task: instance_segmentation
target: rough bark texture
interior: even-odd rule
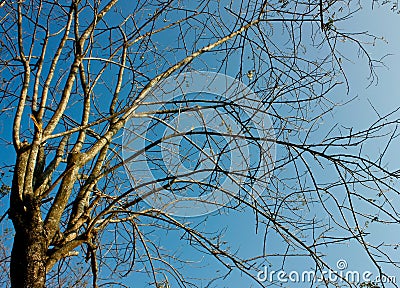
[[[45,287],[45,278],[46,274],[45,265],[46,257],[45,252],[46,243],[44,235],[44,231],[40,222],[35,216],[34,218],[30,220],[26,217],[26,227],[17,227],[11,256],[11,284],[13,288],[40,288]]]
[[[15,230],[15,234],[11,257],[10,273],[11,279],[11,284],[13,288],[40,288],[45,287],[46,269],[45,271],[47,245],[45,231],[43,227],[43,222],[41,218],[40,203],[39,197],[35,197],[33,191],[32,186],[25,185],[25,172],[28,168],[27,165],[30,152],[29,145],[24,143],[18,153],[11,194],[10,209],[9,215],[13,222]]]

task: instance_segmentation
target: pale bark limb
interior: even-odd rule
[[[13,126],[13,142],[15,150],[19,150],[21,145],[20,136],[20,130],[21,122],[26,102],[27,96],[30,80],[30,75],[31,71],[30,66],[29,59],[26,59],[23,46],[23,27],[22,29],[23,21],[21,7],[22,3],[18,1],[18,18],[17,22],[18,28],[18,44],[20,61],[21,61],[24,67],[23,79],[23,83],[19,99],[17,110],[15,114]]]
[[[137,108],[140,103],[147,95],[154,86],[158,84],[161,80],[166,78],[179,69],[183,67],[191,62],[196,58],[235,37],[242,33],[251,27],[259,23],[261,21],[257,19],[243,26],[239,29],[215,42],[204,47],[195,52],[182,60],[162,73],[152,79],[143,89],[140,93],[137,98],[129,108],[110,128],[87,152],[83,153],[82,158],[85,163],[94,157],[98,152],[105,144],[110,142],[112,138],[123,126],[129,118],[129,117]]]

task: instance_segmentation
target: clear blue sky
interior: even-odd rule
[[[357,51],[346,51],[353,64],[344,60],[343,65],[350,84],[350,90],[348,94],[344,86],[336,90],[332,94],[343,94],[342,100],[357,98],[343,107],[339,107],[333,114],[324,118],[325,125],[329,127],[330,121],[339,123],[346,127],[352,127],[356,130],[365,128],[378,118],[377,113],[382,116],[400,106],[400,98],[398,84],[400,80],[400,35],[397,28],[400,23],[400,15],[391,11],[389,6],[381,7],[375,6],[374,10],[371,10],[371,5],[366,5],[359,13],[355,14],[353,18],[345,22],[347,31],[361,32],[366,31],[379,37],[384,37],[385,41],[378,41],[373,45],[367,46],[373,58],[379,59],[387,54],[391,54],[382,60],[387,67],[376,67],[378,80],[370,84],[368,77],[369,71],[365,59],[357,56]],[[251,211],[240,213],[234,212],[229,215],[223,215],[211,216],[208,220],[206,230],[213,231],[219,227],[226,227],[226,239],[231,242],[232,247],[237,247],[239,254],[247,256],[256,255],[261,252],[263,237],[262,233],[255,234],[255,221]],[[348,265],[347,270],[370,271],[377,275],[375,270],[365,254],[359,246],[349,242],[349,245],[338,248],[326,248],[327,263],[335,267],[338,260],[345,259]],[[191,259],[201,261],[197,264],[204,267],[199,271],[194,271],[194,267],[187,266],[183,272],[195,275],[207,275],[221,269],[214,261],[208,260],[188,249],[181,248],[183,255],[187,255]],[[372,235],[367,239],[373,243],[396,243],[400,229],[393,227],[382,227],[378,228],[370,225]],[[233,273],[226,278],[215,283],[213,287],[228,287],[232,288],[251,287],[248,277],[239,273]],[[302,271],[312,269],[312,265],[309,261],[289,258],[285,266],[285,271]],[[394,168],[399,166],[399,155],[397,145],[393,145],[386,159],[389,167]],[[366,148],[367,153],[373,158],[384,149],[384,140],[371,143]],[[161,234],[159,241],[167,247],[180,247],[181,242],[176,239],[171,241],[171,237]],[[279,251],[283,248],[279,238],[268,243],[277,245],[269,251]],[[395,276],[400,280],[399,270],[387,269],[388,275]],[[396,260],[400,260],[399,250],[388,250]],[[291,283],[286,287],[310,287],[309,283],[295,284]],[[279,270],[281,261],[277,261],[268,268]]]
[[[344,62],[344,68],[350,84],[349,94],[344,87],[334,90],[332,94],[343,94],[342,99],[347,99],[357,98],[345,106],[337,108],[333,115],[329,115],[324,119],[325,125],[329,128],[330,121],[338,122],[347,127],[352,127],[356,130],[365,128],[373,121],[377,119],[377,113],[383,115],[400,106],[399,84],[400,80],[400,34],[397,29],[400,25],[400,15],[392,12],[389,6],[372,9],[369,3],[359,13],[355,14],[353,19],[346,21],[347,30],[357,32],[368,31],[372,34],[383,37],[388,43],[381,41],[377,41],[376,45],[368,47],[373,57],[378,59],[387,54],[394,54],[385,58],[384,62],[387,67],[377,68],[378,82],[369,86],[368,71],[365,59],[357,58],[356,52],[348,51],[354,63]],[[255,219],[251,210],[242,212],[218,213],[202,217],[187,219],[187,221],[199,222],[206,221],[202,229],[208,232],[224,229],[225,240],[230,243],[231,251],[237,250],[239,255],[250,257],[260,255],[264,236],[262,228],[255,234]],[[205,287],[206,280],[198,280],[226,272],[222,266],[210,257],[206,257],[188,245],[186,240],[180,239],[181,232],[172,231],[168,232],[148,229],[152,231],[151,237],[159,246],[171,251],[175,251],[181,259],[187,259],[191,264],[179,268],[183,275],[189,276],[195,281]],[[334,249],[326,248],[327,263],[335,267],[337,261],[343,259],[347,261],[349,270],[355,270],[359,271],[372,270],[372,266],[366,262],[366,255],[349,242],[349,245]],[[237,272],[233,272],[228,277],[212,283],[209,287],[219,287],[240,288],[257,287],[247,276]],[[388,227],[383,228],[371,228],[374,233],[371,237],[371,241],[380,242],[395,242],[398,237],[400,231]],[[289,258],[285,267],[286,271],[294,270],[299,272],[311,269],[312,263],[303,259]],[[131,287],[148,287],[149,280],[147,275],[136,273],[127,279],[127,285]],[[393,168],[399,166],[398,153],[394,144],[387,158],[388,165]],[[281,239],[269,234],[271,247],[267,247],[271,252],[282,251],[283,247]],[[372,157],[382,150],[383,142],[376,142],[365,148]],[[281,258],[264,265],[271,265],[269,269],[280,270]],[[7,133],[9,124],[4,122],[0,126],[0,133]],[[310,284],[291,284],[286,287],[310,287]],[[387,274],[397,276],[400,281],[399,271],[389,270]],[[5,204],[8,200],[6,196],[1,202]],[[2,144],[2,149],[10,149]],[[400,255],[397,253],[397,260],[400,260]],[[312,212],[318,213],[318,210]]]
[[[347,31],[361,32],[366,31],[379,37],[383,36],[386,41],[377,41],[375,45],[367,46],[373,58],[379,59],[387,54],[394,54],[383,59],[384,64],[388,67],[376,67],[378,79],[370,85],[368,78],[369,72],[365,59],[357,56],[357,51],[346,50],[347,55],[352,62],[344,61],[343,65],[350,84],[350,90],[348,94],[344,86],[332,92],[332,97],[342,94],[339,98],[344,101],[356,97],[353,101],[342,107],[338,107],[332,115],[328,115],[323,121],[328,130],[331,123],[337,122],[346,127],[352,127],[356,130],[365,128],[380,115],[391,112],[395,108],[400,106],[399,88],[396,87],[400,79],[400,36],[397,28],[400,23],[400,15],[390,11],[390,6],[382,7],[376,6],[373,12],[368,4],[350,20],[345,22]],[[206,224],[203,229],[209,232],[224,228],[226,241],[230,242],[231,251],[237,249],[239,255],[247,257],[260,255],[264,236],[261,229],[255,234],[255,219],[251,211],[244,211],[212,216],[208,216]],[[173,232],[167,233],[158,233],[154,231],[154,238],[166,249],[177,250],[182,259],[186,258],[191,261],[192,265],[185,265],[179,270],[193,278],[200,278],[218,274],[225,270],[215,261],[199,253],[195,252],[192,248],[184,246],[185,241],[179,240],[180,233]],[[375,270],[365,254],[359,246],[349,241],[348,245],[332,248],[326,247],[326,262],[334,268],[338,260],[345,260],[348,266],[346,271],[351,270],[362,272],[370,271],[377,275]],[[258,287],[246,276],[241,273],[233,272],[228,277],[215,282],[209,287],[228,287],[232,288],[251,287]],[[370,226],[372,234],[368,239],[372,243],[395,243],[400,231],[391,227],[378,227]],[[301,271],[310,270],[314,267],[310,261],[305,258],[290,257],[286,260],[285,271]],[[273,235],[269,235],[269,252],[283,252],[282,240]],[[384,148],[384,140],[371,143],[366,149],[367,153],[372,159]],[[395,144],[386,159],[389,167],[399,167],[399,162]],[[281,257],[269,263],[265,263],[271,271],[281,269]],[[135,287],[145,287],[148,279],[143,276],[143,282],[138,281],[137,275],[132,275],[131,281],[136,282]],[[285,287],[310,287],[309,283],[286,284],[280,283]],[[399,271],[388,269],[388,275],[400,277]],[[390,250],[395,259],[400,260],[400,255],[398,251]],[[206,218],[199,217],[188,221],[200,221]],[[319,214],[318,206],[312,213]]]

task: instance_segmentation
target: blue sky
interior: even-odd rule
[[[329,129],[331,123],[336,122],[346,127],[353,127],[354,130],[367,128],[370,124],[378,118],[378,114],[382,116],[400,106],[400,99],[398,89],[395,84],[399,82],[400,70],[400,36],[396,28],[400,20],[400,15],[391,11],[389,6],[380,7],[376,5],[373,11],[370,5],[365,7],[351,19],[346,21],[347,31],[361,32],[366,31],[379,37],[384,37],[383,41],[379,40],[373,45],[367,45],[368,50],[374,59],[379,59],[388,54],[383,60],[386,67],[376,67],[377,77],[371,84],[369,77],[369,72],[365,57],[358,55],[357,50],[348,48],[346,56],[352,61],[343,61],[343,66],[350,85],[348,92],[344,85],[333,91],[334,97],[338,96],[344,102],[353,99],[350,103],[338,108],[324,118],[321,130],[324,131],[323,124]],[[225,238],[230,244],[232,250],[237,250],[239,255],[246,257],[258,255],[262,251],[264,236],[261,229],[255,234],[256,224],[252,211],[240,211],[242,212],[218,213],[211,216],[187,219],[195,223],[207,219],[203,229],[209,232],[224,228]],[[163,247],[178,250],[183,258],[187,257],[193,264],[183,266],[180,271],[191,277],[200,277],[219,274],[224,270],[217,262],[183,245],[185,241],[179,240],[179,233],[159,233],[155,231],[153,236]],[[376,276],[376,271],[368,260],[367,256],[359,246],[351,242],[339,247],[325,247],[326,262],[335,268],[337,261],[345,260],[347,264],[347,271],[353,270],[361,272],[370,271]],[[257,287],[247,276],[237,272],[233,272],[226,278],[215,282],[211,287]],[[380,242],[395,243],[399,230],[392,227],[376,227],[372,223],[370,227],[372,234],[368,239],[372,242]],[[288,257],[285,266],[285,271],[296,271],[300,272],[313,269],[313,264],[305,257]],[[267,251],[276,252],[283,252],[285,247],[282,243],[282,239],[273,234],[269,234]],[[365,153],[373,158],[384,148],[384,139],[368,144]],[[389,167],[398,167],[397,152],[396,145],[393,145],[386,159]],[[282,269],[280,257],[268,263],[264,263],[270,271]],[[279,283],[286,287],[310,287],[310,283]],[[399,270],[390,269],[386,272],[392,276],[399,276]],[[397,251],[391,250],[395,259],[400,260],[400,255]],[[142,284],[134,287],[145,286],[148,280],[144,276]],[[132,275],[131,281],[137,283],[138,278]],[[323,213],[316,207],[313,213]],[[318,171],[322,174],[327,172]]]
[[[356,98],[352,101],[324,118],[321,127],[328,129],[331,122],[338,122],[347,127],[352,127],[356,130],[365,128],[380,115],[388,113],[400,105],[399,89],[396,84],[400,83],[400,36],[397,28],[400,23],[400,15],[389,10],[391,6],[377,7],[372,11],[369,4],[351,19],[345,22],[348,30],[358,32],[367,31],[375,35],[384,37],[385,41],[378,41],[373,45],[367,46],[373,58],[379,59],[387,54],[394,54],[384,58],[384,64],[388,67],[380,67],[376,69],[378,81],[371,84],[368,79],[369,73],[365,58],[357,57],[357,51],[348,50],[348,55],[352,62],[343,61],[343,66],[349,81],[350,87],[349,93],[343,85],[332,92],[344,101]],[[250,257],[258,255],[262,252],[264,237],[262,228],[255,234],[256,222],[252,211],[246,210],[227,213],[223,211],[202,217],[183,219],[194,223],[198,223],[203,231],[210,232],[220,230],[224,231],[224,240],[229,242],[231,251],[237,251],[242,257]],[[209,281],[197,279],[217,275],[223,275],[226,270],[215,260],[199,252],[187,245],[188,241],[181,239],[182,233],[175,231],[159,231],[148,228],[142,229],[149,229],[150,237],[158,246],[177,253],[181,259],[187,259],[191,264],[184,264],[179,268],[181,272],[204,286]],[[338,260],[343,259],[347,261],[349,269],[360,271],[374,268],[366,261],[366,255],[356,245],[350,244],[339,248],[326,247],[327,261],[330,265],[335,266]],[[252,287],[257,287],[255,283],[250,285],[249,277],[239,272],[233,272],[227,277],[214,282],[210,287],[227,287],[231,288]],[[395,242],[397,230],[387,227],[374,228],[372,224],[372,231],[377,234],[371,236],[371,241],[382,242]],[[286,271],[292,270],[301,272],[313,268],[312,263],[304,258],[288,257],[285,267]],[[135,273],[126,280],[129,287],[147,287],[149,282],[148,275]],[[267,250],[273,252],[281,251],[286,247],[282,245],[282,240],[274,235],[269,233]],[[394,168],[399,166],[397,146],[393,145],[386,159],[388,166]],[[366,147],[368,154],[373,158],[383,149],[384,141],[376,141]],[[282,259],[277,258],[269,263],[259,263],[261,270],[264,264],[271,269],[280,270]],[[310,287],[309,283],[287,285],[287,287]],[[400,277],[399,271],[388,270],[388,274]],[[203,58],[208,61],[214,61],[211,54]],[[319,214],[318,206],[311,213]],[[5,146],[2,141],[4,152],[11,148]],[[6,128],[10,124],[5,122],[1,125]],[[1,132],[6,133],[10,130],[3,128]],[[233,58],[231,65],[237,65]],[[171,41],[166,38],[159,41]],[[324,178],[323,171],[318,171]],[[8,201],[5,196],[2,201]],[[108,276],[105,270],[103,275]]]
[[[344,61],[343,66],[350,85],[349,93],[344,86],[333,91],[332,94],[343,94],[343,101],[353,99],[350,103],[338,108],[324,119],[325,125],[329,127],[329,121],[337,122],[346,127],[352,127],[356,130],[366,128],[374,121],[378,119],[378,115],[383,116],[400,106],[400,99],[397,84],[400,79],[400,37],[397,26],[400,22],[400,15],[391,11],[389,6],[378,7],[377,4],[373,11],[368,4],[350,20],[345,22],[348,31],[361,32],[366,31],[379,37],[383,36],[384,40],[377,40],[375,44],[367,47],[373,58],[378,59],[387,56],[383,60],[384,66],[376,67],[377,78],[371,83],[369,77],[369,70],[364,57],[356,55],[358,51],[346,51],[347,55],[351,61]],[[239,213],[234,212],[229,215],[220,215],[211,217],[207,223],[207,230],[211,231],[223,223],[227,230],[226,239],[231,242],[232,246],[237,248],[240,254],[248,256],[259,253],[263,239],[262,233],[255,234],[255,221],[251,211]],[[365,271],[370,271],[377,275],[372,265],[368,262],[368,258],[359,246],[350,242],[342,247],[326,248],[327,262],[335,268],[337,260],[347,260],[348,270]],[[399,231],[398,227],[377,227],[372,224],[370,227],[372,234],[368,239],[372,242],[396,243]],[[251,287],[247,276],[234,273],[214,287]],[[292,259],[288,258],[286,267],[287,271],[294,270],[300,272],[311,268],[312,264],[304,259]],[[397,145],[392,145],[386,158],[387,165],[392,168],[398,167],[399,163],[398,158]],[[384,147],[384,139],[369,144],[365,149],[367,154],[374,158]],[[282,250],[281,239],[270,242],[277,245],[271,249],[277,251]],[[200,274],[213,270],[213,261],[209,261],[206,268],[202,268]],[[399,271],[394,269],[388,269],[387,274],[393,276],[400,276]],[[286,287],[309,287],[309,283],[291,284]],[[396,251],[390,250],[395,259],[400,260],[400,254]],[[276,261],[275,266],[272,262],[270,269],[280,268],[280,261]],[[173,245],[170,240],[165,239],[165,245]],[[196,254],[190,254],[196,259]],[[394,114],[394,118],[400,114]],[[193,271],[191,267],[186,269]],[[194,253],[188,251],[184,253]]]

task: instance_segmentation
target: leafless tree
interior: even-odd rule
[[[352,239],[362,247],[383,276],[383,262],[398,267],[385,246],[368,241],[366,222],[387,225],[399,225],[399,215],[393,201],[399,195],[395,185],[398,174],[386,168],[385,149],[377,156],[365,155],[363,148],[369,140],[386,139],[387,148],[396,137],[397,120],[386,114],[361,132],[335,125],[321,126],[322,119],[333,121],[332,112],[344,99],[334,94],[337,85],[350,86],[341,64],[347,60],[346,51],[359,51],[370,66],[371,80],[375,79],[374,67],[379,63],[370,59],[365,47],[378,39],[366,33],[350,33],[345,21],[360,8],[358,1],[208,1],[78,1],[27,1],[1,1],[1,100],[5,139],[14,150],[4,157],[12,176],[8,215],[15,229],[10,265],[11,287],[84,287],[89,274],[93,287],[124,285],[124,279],[105,279],[107,272],[121,276],[145,274],[154,287],[200,287],[196,281],[179,272],[179,264],[187,263],[179,255],[162,249],[152,235],[161,231],[181,232],[181,242],[219,261],[228,275],[235,268],[248,275],[250,281],[262,287],[268,285],[256,278],[257,269],[272,256],[306,255],[314,262],[316,271],[330,268],[321,252],[323,246],[340,244]],[[248,208],[254,213],[259,233],[279,235],[288,249],[283,253],[266,250],[252,258],[243,258],[222,241],[223,231],[207,234],[201,229],[211,219],[207,217],[191,221],[178,216],[171,200],[192,193],[212,210],[222,207],[221,214]],[[195,85],[196,71],[209,71],[210,84],[222,74],[230,75],[234,89],[223,97],[194,95],[185,97],[186,80]],[[196,120],[196,127],[178,126],[182,115]],[[217,202],[201,197],[217,190],[222,194]],[[140,165],[150,167],[150,176],[140,171]],[[157,202],[156,198],[172,195],[170,201]],[[168,91],[171,79],[179,84]],[[170,147],[171,156],[159,151]],[[243,156],[242,162],[233,157],[234,153]],[[175,89],[182,92],[166,99]],[[216,121],[209,130],[207,121]],[[223,186],[222,181],[229,181],[233,185]],[[222,276],[210,275],[210,281]],[[139,139],[143,145],[136,150]],[[319,208],[316,216],[311,211]]]

